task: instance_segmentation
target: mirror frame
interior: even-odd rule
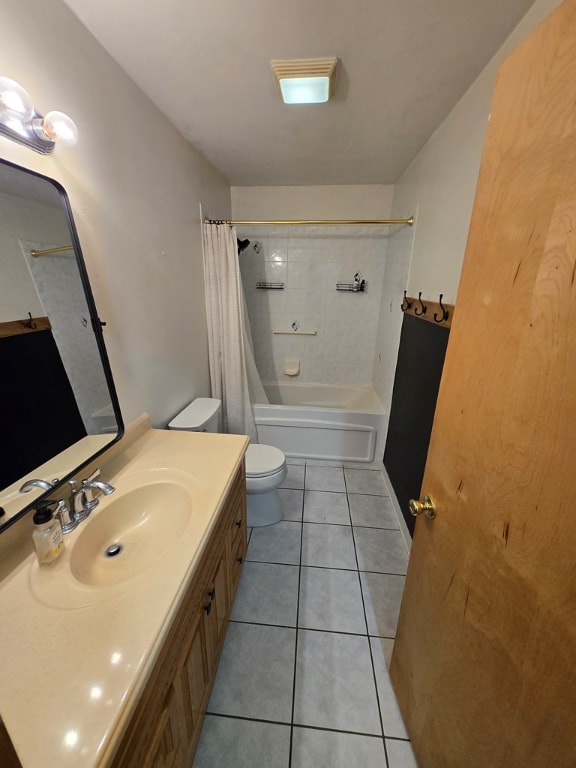
[[[64,207],[74,253],[86,301],[91,324],[99,353],[117,425],[117,432],[114,438],[98,451],[90,455],[87,459],[67,473],[54,488],[35,497],[4,522],[0,517],[0,534],[7,530],[15,523],[31,511],[33,507],[37,506],[39,501],[53,496],[58,489],[62,487],[80,471],[109,449],[124,436],[124,425],[107,352],[102,327],[107,324],[99,318],[90,283],[69,199],[65,189],[57,180],[4,159],[0,157],[1,164],[52,184],[59,193]]]

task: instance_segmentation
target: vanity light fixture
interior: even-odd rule
[[[272,60],[271,64],[278,90],[283,101],[287,104],[301,104],[326,103],[334,93],[336,67],[339,60],[335,57],[325,58],[282,60]]]
[[[11,78],[0,76],[0,134],[32,149],[42,154],[49,154],[53,152],[56,142],[63,146],[71,146],[77,143],[78,137],[78,128],[69,116],[59,111],[50,111],[44,117],[35,111],[31,97],[22,86]]]

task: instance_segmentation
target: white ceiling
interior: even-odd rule
[[[533,0],[302,0],[143,0],[64,0],[84,24],[168,118],[235,185],[393,184],[532,4]],[[323,105],[283,105],[277,94],[270,69],[270,59],[334,56],[340,58],[339,79],[334,99]]]

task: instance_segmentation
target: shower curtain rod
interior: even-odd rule
[[[262,220],[258,221],[238,220],[216,220],[205,218],[203,223],[210,224],[249,225],[355,225],[390,225],[395,224],[412,226],[414,222],[414,216],[404,219],[369,219],[365,220],[357,219],[325,220]]]
[[[38,250],[32,249],[30,252],[31,256],[36,257],[49,254],[73,250],[73,245],[66,245],[66,246],[43,249]]]

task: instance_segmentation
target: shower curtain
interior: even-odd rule
[[[251,402],[262,402],[265,395],[255,365],[238,260],[236,229],[226,224],[204,224],[204,262],[208,331],[209,360],[212,395],[222,401],[222,427],[224,432],[248,435],[253,442],[257,442],[257,432]]]

